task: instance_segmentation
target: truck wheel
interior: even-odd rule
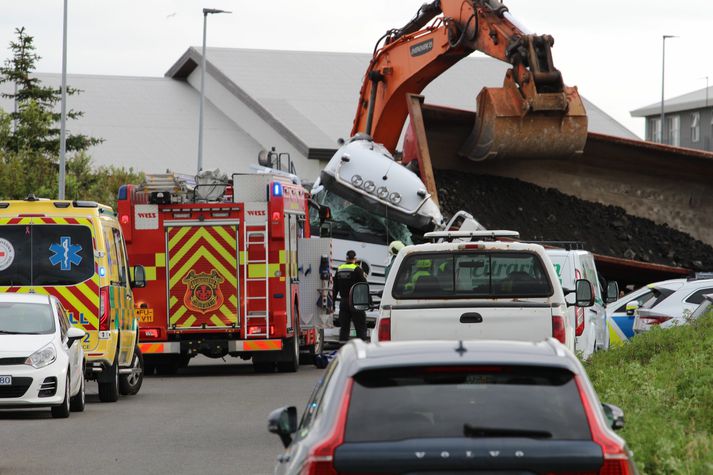
[[[65,387],[65,393],[63,401],[60,405],[51,407],[51,414],[53,418],[65,418],[69,417],[70,413],[70,382],[69,371],[67,375]]]
[[[81,379],[80,385],[81,384],[79,392],[75,396],[71,397],[70,402],[70,408],[72,412],[83,412],[85,408],[85,381],[83,373]]]
[[[106,375],[101,375],[106,378],[105,382],[98,381],[99,397],[101,402],[117,402],[119,395],[119,384],[118,361],[118,351],[114,361],[114,363],[108,369]]]
[[[133,372],[129,374],[119,376],[119,392],[123,395],[134,395],[138,393],[142,385],[144,373],[143,374],[144,369],[143,356],[138,346],[136,346],[134,350],[134,354],[132,358],[132,362],[130,368],[139,372]]]
[[[315,364],[315,357],[323,352],[324,346],[324,329],[316,329],[315,344],[307,347],[308,353],[300,353],[300,364]]]
[[[283,350],[287,355],[288,359],[284,361],[277,361],[277,368],[278,372],[297,372],[299,368],[299,337],[297,331],[291,340],[288,340]]]

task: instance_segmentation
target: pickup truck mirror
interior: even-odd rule
[[[133,277],[131,281],[131,288],[144,288],[146,284],[146,276],[144,267],[141,265],[136,265],[133,269]]]
[[[617,281],[610,281],[607,286],[606,298],[605,303],[611,303],[615,301],[619,298],[619,287]]]
[[[349,293],[349,300],[348,304],[350,309],[353,311],[366,311],[370,310],[372,305],[371,296],[369,289],[369,284],[365,282],[359,282],[352,286]]]
[[[297,430],[297,409],[293,406],[287,406],[275,410],[271,412],[268,418],[268,431],[277,434],[280,438],[285,448],[288,447],[292,441],[292,436]]]
[[[578,307],[591,307],[594,303],[594,296],[593,287],[591,283],[586,279],[578,279],[575,284],[575,291],[576,295],[575,304]]]
[[[606,417],[608,422],[613,430],[618,430],[624,427],[625,423],[623,410],[617,406],[611,404],[603,403],[602,406]]]
[[[639,307],[639,302],[636,300],[635,300],[628,302],[626,305],[626,312],[627,316],[634,316],[636,311]]]

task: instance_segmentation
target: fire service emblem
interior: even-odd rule
[[[205,273],[201,273],[197,274],[192,270],[181,280],[187,287],[184,297],[184,302],[187,308],[195,312],[206,313],[217,309],[223,304],[224,298],[219,286],[225,281],[214,268],[209,274]]]

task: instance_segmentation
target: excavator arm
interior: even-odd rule
[[[551,36],[526,33],[499,0],[437,0],[422,6],[415,17],[402,28],[390,31],[383,37],[384,45],[376,49],[365,76],[351,135],[364,132],[393,153],[396,147],[408,113],[406,94],[419,94],[430,82],[457,62],[477,50],[511,65],[501,88],[485,88],[478,94],[474,130],[460,149],[460,155],[475,160],[498,157],[531,158],[546,156],[550,158],[569,157],[582,152],[586,141],[587,127],[586,112],[576,88],[565,86],[560,72],[554,67],[551,51],[554,41]]]

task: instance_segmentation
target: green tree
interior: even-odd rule
[[[7,151],[17,152],[28,150],[44,154],[50,161],[58,157],[60,145],[60,112],[56,112],[56,106],[61,100],[61,89],[43,85],[39,79],[33,75],[40,56],[36,54],[33,37],[26,34],[25,27],[16,28],[17,40],[9,42],[11,55],[0,69],[0,83],[10,83],[14,85],[13,92],[2,92],[2,97],[13,100],[15,104],[14,110],[9,114],[14,125],[9,131],[9,135],[4,142]],[[93,145],[101,143],[102,139],[91,137],[81,134],[66,134],[66,151],[83,151]],[[65,114],[68,120],[77,119],[83,115],[81,111],[70,110]],[[67,95],[71,96],[82,92],[75,88],[67,87]]]

